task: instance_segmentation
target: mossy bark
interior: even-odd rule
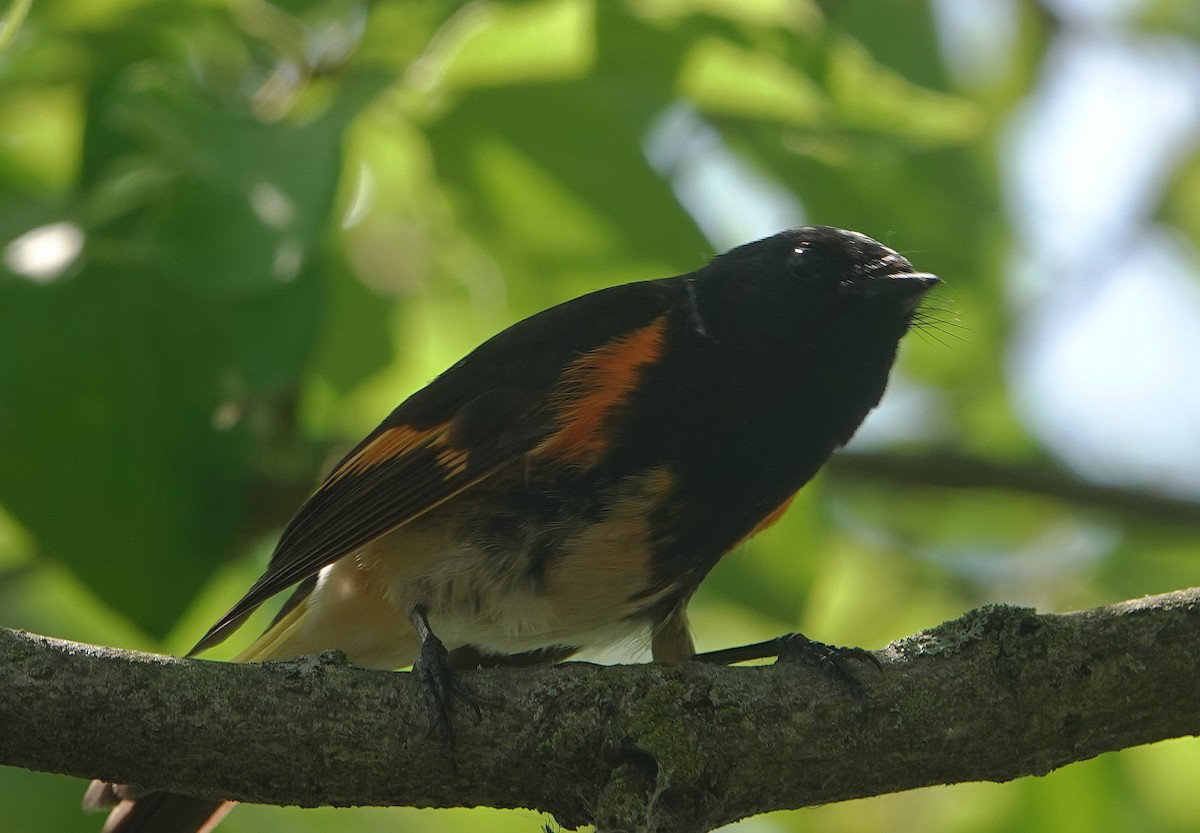
[[[601,830],[702,831],[750,815],[946,783],[1036,775],[1110,750],[1200,732],[1200,591],[1185,591],[1067,615],[1039,615],[1028,609],[989,606],[876,651],[882,667],[855,665],[867,697],[865,709],[841,683],[802,663],[730,668],[697,663],[606,667],[574,663],[539,669],[497,669],[464,674],[482,706],[482,719],[462,709],[455,724],[458,771],[454,775],[441,744],[426,737],[424,701],[411,675],[357,669],[333,655],[260,665],[240,665],[156,656],[76,644],[0,629],[0,763],[213,797],[274,804],[528,807],[550,812],[567,828],[595,822]]]

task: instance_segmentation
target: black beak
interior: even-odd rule
[[[911,313],[916,309],[925,293],[941,281],[937,276],[929,273],[913,272],[899,272],[887,274],[876,274],[855,282],[854,287],[856,292],[865,298],[898,305],[905,313]]]

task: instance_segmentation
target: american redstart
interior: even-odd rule
[[[648,632],[655,661],[680,662],[695,655],[685,606],[703,578],[723,555],[779,517],[792,499],[881,399],[898,347],[925,292],[939,281],[894,251],[857,232],[814,226],[797,228],[730,250],[691,274],[605,288],[543,311],[495,335],[404,402],[342,459],[286,526],[264,575],[198,643],[191,655],[221,642],[267,599],[298,584],[269,629],[236,659],[257,662],[339,649],[356,664],[389,670],[416,664],[436,712],[446,713],[455,667],[560,660],[583,648],[603,645]],[[84,803],[92,808],[115,805],[104,830],[111,833],[190,833],[211,828],[231,804],[94,782]]]

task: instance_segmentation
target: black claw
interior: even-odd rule
[[[421,683],[429,717],[429,724],[425,737],[431,737],[436,731],[445,736],[450,732],[450,671],[446,662],[447,651],[439,639],[431,636],[423,642],[419,659],[413,666]]]
[[[457,776],[457,764],[453,731],[452,711],[455,699],[465,703],[479,720],[482,714],[479,704],[473,692],[451,667],[445,645],[429,630],[422,611],[419,615],[423,626],[421,653],[413,668],[420,681],[426,704],[429,722],[425,735],[427,739],[438,735],[449,762],[453,776]]]
[[[868,696],[866,690],[850,666],[850,660],[873,663],[877,670],[882,671],[882,663],[875,654],[862,648],[834,646],[812,640],[798,633],[778,637],[778,660],[784,662],[803,662],[810,666],[824,671],[830,678],[838,681],[859,704],[865,716],[868,708]]]

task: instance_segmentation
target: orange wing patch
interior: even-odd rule
[[[447,447],[440,451],[437,457],[437,463],[447,470],[447,477],[457,477],[466,471],[469,458],[469,450]]]
[[[550,408],[556,413],[559,429],[534,449],[533,456],[544,455],[582,466],[592,465],[602,457],[611,440],[609,423],[614,411],[626,402],[637,387],[645,368],[658,360],[662,354],[667,316],[661,315],[649,324],[582,355],[568,367],[549,397]]]
[[[447,477],[461,475],[466,469],[470,451],[451,446],[449,440],[451,423],[442,423],[431,428],[420,430],[404,425],[386,429],[346,460],[329,478],[331,482],[351,474],[358,474],[420,448],[439,449],[437,463],[447,469]]]

